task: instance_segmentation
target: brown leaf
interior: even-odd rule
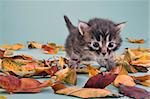
[[[125,62],[121,65],[123,65],[129,73],[137,73],[137,71],[133,66],[132,67],[129,63]]]
[[[136,85],[133,79],[131,79],[133,78],[128,75],[118,75],[114,81],[114,85],[117,87],[121,84],[123,84],[129,86],[135,86]]]
[[[139,72],[148,72],[148,69],[145,67],[141,66],[131,65]]]
[[[54,91],[55,92],[62,89],[66,88],[66,86],[64,84],[60,83],[55,83],[51,86]]]
[[[150,92],[147,91],[141,88],[140,88],[133,86],[126,86],[122,84],[120,86],[119,84],[119,89],[120,93],[124,94],[126,96],[137,99],[150,99]]]
[[[130,76],[133,78],[137,84],[142,84],[142,85],[150,87],[150,75],[146,75],[142,76]]]
[[[68,83],[69,84],[76,85],[77,81],[77,75],[75,69],[71,69],[66,77],[64,78],[64,82]]]
[[[56,72],[55,76],[56,74],[56,81],[58,81],[67,82],[65,83],[76,85],[77,81],[77,77],[75,69],[74,69],[67,67],[66,68],[61,70],[57,72]]]
[[[89,78],[84,87],[85,88],[104,88],[113,82],[117,76],[117,74],[114,74],[110,72],[103,72],[101,73],[96,75],[91,77],[92,78]]]
[[[119,96],[115,94],[110,91],[105,89],[101,89],[87,88],[72,87],[70,88],[66,88],[59,90],[56,91],[57,94],[62,94],[66,95],[75,96],[81,98],[93,98],[104,97],[108,96],[112,97],[110,96],[115,97],[119,97]]]

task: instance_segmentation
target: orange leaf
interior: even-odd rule
[[[135,86],[136,85],[133,79],[131,79],[133,78],[127,75],[118,75],[114,81],[114,85],[117,87],[121,84],[128,86]]]

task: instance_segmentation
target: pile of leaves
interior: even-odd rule
[[[124,55],[118,57],[117,62],[118,65],[123,65],[129,73],[146,72],[144,73],[148,72],[148,68],[150,67],[150,49],[146,49],[142,48],[134,49],[126,48],[124,54]]]
[[[148,72],[149,64],[149,56],[150,50],[148,49],[131,49],[127,48],[125,51],[124,55],[118,57],[117,60],[117,66],[110,71],[101,71],[101,69],[95,67],[90,64],[81,64],[85,66],[78,68],[71,68],[69,65],[69,61],[67,58],[59,57],[54,57],[53,59],[43,60],[37,60],[35,59],[31,56],[23,55],[19,55],[8,57],[3,56],[3,50],[2,53],[0,63],[0,69],[3,73],[0,77],[0,88],[4,89],[5,90],[9,93],[15,93],[24,92],[37,93],[41,92],[42,89],[45,88],[49,87],[53,89],[55,94],[60,94],[69,96],[73,96],[81,98],[91,98],[108,97],[112,97],[117,98],[122,97],[122,95],[137,99],[149,99],[150,97],[150,92],[136,86],[138,84],[143,86],[150,87],[150,76],[149,74],[141,76],[131,76],[127,73]],[[85,84],[81,87],[76,86],[78,81],[77,77],[78,73],[87,73],[89,74],[89,78]],[[50,79],[43,82],[40,82],[34,78],[25,78],[28,77],[36,77],[34,76],[43,77],[48,76]],[[115,86],[120,94],[117,94],[106,88],[110,85],[111,85]],[[146,62],[142,63],[144,60]]]

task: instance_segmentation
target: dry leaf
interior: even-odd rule
[[[133,78],[128,75],[118,75],[114,81],[114,85],[117,87],[121,84],[123,84],[129,86],[135,86],[136,85],[133,79],[131,79]]]
[[[137,60],[129,62],[133,65],[146,67],[150,67],[150,60]]]
[[[54,91],[55,92],[62,89],[67,88],[65,85],[59,82],[54,83],[52,86],[51,86]]]
[[[67,67],[66,68],[59,71],[55,73],[56,77],[56,81],[58,81],[67,82],[65,83],[76,85],[77,81],[77,77],[75,69],[74,69]]]
[[[28,46],[29,49],[33,49],[42,48],[42,44],[39,43],[34,41],[30,41],[32,42],[27,42]]]
[[[120,93],[125,94],[123,95],[127,96],[131,98],[140,99],[150,99],[150,92],[147,91],[141,88],[140,88],[133,86],[126,86],[121,84],[120,86],[119,84],[119,89]]]
[[[53,46],[47,45],[42,45],[42,50],[43,48],[44,53],[49,54],[57,54],[59,50],[59,48],[54,48]]]
[[[117,76],[118,75],[111,72],[103,72],[101,73],[96,75],[91,77],[92,78],[89,78],[84,87],[85,88],[104,88],[113,82]]]
[[[148,69],[145,67],[141,66],[131,65],[139,72],[148,72]]]
[[[7,99],[7,97],[0,95],[0,99]]]
[[[124,66],[120,66],[121,70],[120,69],[119,75],[128,75],[128,72]]]
[[[101,89],[87,88],[72,87],[71,88],[67,88],[61,89],[56,91],[55,93],[59,94],[70,95],[71,96],[75,96],[81,98],[91,98],[106,97],[108,96],[113,97],[119,97],[119,96],[115,94],[110,91],[105,89]]]
[[[25,47],[23,44],[18,44],[20,43],[12,45],[5,44],[1,46],[0,47],[1,48],[9,50],[19,50]]]
[[[88,70],[86,66],[82,67],[76,68],[76,73],[79,74],[87,74],[88,72]]]
[[[77,75],[75,69],[71,69],[68,73],[68,75],[64,78],[64,82],[68,83],[69,84],[76,85],[77,81]]]
[[[125,38],[129,41],[127,42],[134,43],[143,44],[145,42],[144,39],[133,39]]]
[[[1,66],[1,70],[3,73],[10,74],[16,76],[24,77],[37,76],[46,76],[48,75],[52,76],[58,71],[58,67],[56,65],[54,66],[50,66],[46,67],[48,66],[45,67],[45,63],[43,63],[37,60],[32,59],[32,57],[22,55],[20,56],[18,55],[16,56],[4,58],[2,59]]]
[[[62,70],[64,68],[65,62],[64,58],[62,57],[60,57],[58,62],[58,66],[61,66]]]
[[[146,75],[142,76],[131,76],[137,84],[139,84],[150,87],[150,75]]]
[[[5,51],[0,49],[0,58],[4,57],[4,55]]]
[[[51,86],[53,83],[49,80],[46,81],[42,83],[37,80],[30,78],[23,78],[19,79],[15,77],[10,75],[8,76],[0,75],[0,87],[1,87],[6,90],[6,91],[10,93],[23,92],[29,92],[36,93],[40,92],[41,89],[45,87]]]
[[[88,63],[87,67],[89,74],[90,78],[91,77],[96,75],[101,72],[96,68],[95,68],[89,64]]]

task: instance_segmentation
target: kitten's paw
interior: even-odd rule
[[[109,71],[113,69],[115,66],[116,68],[116,63],[111,61],[109,61],[106,66],[107,71]]]

